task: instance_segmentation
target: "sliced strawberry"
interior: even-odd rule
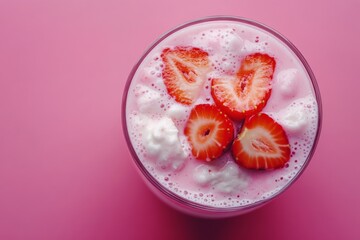
[[[236,76],[230,76],[213,79],[211,93],[216,104],[218,106],[231,118],[235,120],[240,120],[246,117],[260,112],[266,104],[271,94],[272,82],[272,78],[276,63],[274,59],[266,54],[256,53],[246,56],[243,60],[240,68]]]
[[[232,121],[214,105],[205,104],[201,104],[195,106],[192,110],[184,130],[184,134],[186,135],[192,149],[192,154],[196,159],[210,161],[220,156],[234,138],[234,127]]]
[[[206,79],[206,74],[210,66],[208,58],[208,53],[198,48],[190,47],[176,47],[172,49],[168,48],[164,49],[161,55],[164,65],[162,72],[163,79],[168,92],[176,101],[183,104],[190,105],[197,99],[204,83]]]
[[[290,145],[287,136],[282,127],[270,117],[263,113],[261,113],[246,119],[239,134],[235,139],[232,146],[232,153],[237,163],[246,168],[253,169],[271,169],[280,168],[284,166],[286,162],[288,162],[290,158]]]

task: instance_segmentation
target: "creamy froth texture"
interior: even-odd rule
[[[200,204],[223,208],[227,207],[244,206],[269,198],[283,189],[299,172],[304,165],[314,144],[318,123],[318,108],[311,80],[300,60],[296,56],[286,45],[264,31],[245,24],[225,21],[202,23],[180,30],[164,39],[160,44],[153,48],[140,65],[133,78],[127,98],[126,113],[127,126],[131,142],[136,153],[142,164],[157,181],[166,188],[181,197]],[[195,105],[204,103],[215,104],[210,92],[211,84],[210,78],[233,75],[239,69],[242,57],[255,52],[270,54],[276,61],[276,66],[272,82],[272,93],[262,112],[267,114],[277,121],[284,129],[288,137],[291,150],[290,160],[284,168],[264,171],[246,169],[235,163],[230,151],[226,151],[221,157],[210,162],[200,161],[194,158],[191,153],[191,147],[184,133],[185,125],[192,109]],[[176,102],[168,93],[163,81],[162,72],[164,65],[160,53],[167,48],[173,48],[177,46],[187,46],[200,48],[208,53],[211,66],[205,74],[206,78],[201,88],[200,95],[192,105],[186,105]],[[242,122],[235,122],[236,134],[241,127]]]

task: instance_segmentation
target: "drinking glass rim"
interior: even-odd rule
[[[249,210],[262,205],[272,200],[277,197],[289,188],[301,175],[307,167],[315,152],[316,147],[318,143],[321,131],[322,123],[322,103],[319,88],[314,74],[306,60],[299,50],[285,37],[277,31],[270,27],[257,21],[241,17],[226,15],[218,15],[216,16],[210,16],[201,18],[186,22],[171,29],[163,34],[148,47],[134,66],[131,71],[125,84],[122,102],[122,125],[127,145],[134,161],[138,168],[148,181],[153,186],[168,198],[173,200],[179,204],[201,211],[204,211],[210,213],[226,213]],[[296,173],[290,181],[274,194],[270,196],[252,203],[241,206],[231,207],[217,207],[200,204],[180,196],[165,187],[154,178],[144,166],[136,153],[129,136],[126,118],[126,108],[128,92],[133,78],[138,69],[138,68],[151,51],[165,39],[174,33],[185,28],[195,25],[207,22],[218,22],[223,21],[245,24],[258,28],[273,36],[273,37],[286,45],[299,59],[310,78],[315,95],[318,109],[318,121],[316,133],[314,141],[310,151],[300,170]]]

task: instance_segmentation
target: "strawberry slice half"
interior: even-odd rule
[[[192,154],[196,159],[210,161],[220,156],[229,145],[234,137],[234,127],[232,121],[214,105],[206,104],[200,104],[195,106],[192,110],[185,126],[184,133],[187,137],[189,143],[191,147]]]
[[[274,121],[271,117],[264,113],[260,113],[244,120],[244,124],[240,132],[233,142],[232,151],[233,156],[238,164],[246,168],[253,169],[274,169],[283,167],[290,158],[290,145],[286,134],[281,125]]]
[[[229,76],[212,79],[212,84],[211,93],[216,105],[222,109],[229,117],[235,120],[241,120],[246,117],[253,115],[261,111],[267,103],[271,93],[273,73],[274,73],[276,63],[275,59],[266,54],[258,53],[247,55],[242,61],[241,66],[236,76]]]
[[[164,49],[161,55],[164,65],[162,72],[162,76],[169,95],[173,97],[178,102],[187,105],[191,105],[198,97],[204,83],[206,79],[206,75],[210,66],[208,58],[208,53],[198,48],[190,47],[183,47],[179,46],[172,49],[168,48]]]

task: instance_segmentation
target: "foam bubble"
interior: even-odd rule
[[[255,42],[255,43],[248,40],[245,40],[244,43],[244,45],[242,49],[242,52],[250,53],[257,52],[264,52],[266,50],[267,44],[266,42]]]
[[[151,81],[155,81],[162,78],[162,63],[156,62],[153,63],[149,65],[150,66],[144,68],[142,81],[145,83]]]
[[[239,66],[239,60],[241,53],[241,51],[244,45],[244,40],[231,28],[223,28],[225,29],[208,30],[200,33],[194,37],[193,45],[203,49],[209,53],[209,58],[215,70],[219,71],[222,73],[226,73],[230,74],[235,73]]]
[[[208,30],[201,32],[194,37],[192,44],[193,46],[201,48],[207,51],[211,54],[218,51],[236,52],[240,52],[242,48],[243,44],[243,39],[231,28],[222,28],[224,29]]]

